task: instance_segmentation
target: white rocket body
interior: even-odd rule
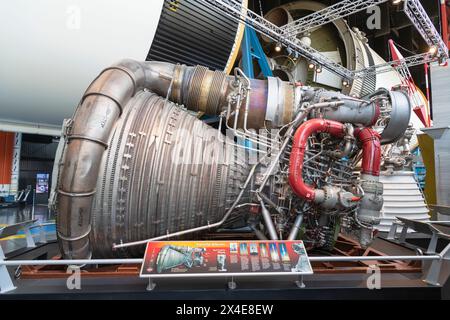
[[[124,0],[43,0],[36,1],[17,0],[0,2],[0,62],[0,130],[55,135],[59,135],[63,119],[71,116],[83,93],[91,82],[102,69],[124,58],[145,60],[151,45],[160,17],[163,0],[135,0],[131,2]]]

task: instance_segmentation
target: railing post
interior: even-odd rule
[[[26,227],[23,229],[26,236],[27,248],[32,248],[36,247],[35,241],[34,240],[29,227]]]
[[[432,254],[436,253],[436,249],[438,240],[439,238],[437,233],[435,232],[433,232],[429,245],[426,252],[428,254]]]
[[[9,273],[6,266],[4,265],[0,265],[0,293],[5,293],[13,290],[16,289],[12,281]],[[4,261],[5,257],[5,256],[2,248],[0,244],[0,261]]]
[[[423,281],[431,285],[438,286],[440,286],[441,271],[443,264],[448,264],[450,259],[450,244],[448,244],[440,254],[439,254],[442,258],[438,260],[433,260],[430,267],[427,272],[427,273],[424,280],[423,278]]]
[[[399,223],[395,221],[396,222],[393,222],[390,228],[390,230],[387,237],[388,240],[395,240],[396,235],[397,231],[397,227],[399,226]]]
[[[403,224],[403,226],[400,236],[399,241],[400,243],[404,243],[406,242],[406,238],[408,229],[408,226],[405,224]]]
[[[149,278],[148,279],[148,284],[146,288],[147,291],[152,291],[156,286],[156,284],[151,277]]]
[[[234,279],[234,277],[231,277],[231,281],[230,279],[227,283],[227,286],[229,290],[235,290],[237,287],[237,285]]]
[[[47,243],[46,231],[45,230],[45,225],[40,225],[40,238],[39,242],[42,243]]]
[[[298,279],[298,280],[295,281],[296,286],[301,289],[305,288],[307,286],[304,283],[303,279],[303,275],[300,275]]]

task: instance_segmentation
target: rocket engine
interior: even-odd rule
[[[195,67],[159,62],[141,62],[125,60],[104,70],[87,89],[72,119],[65,122],[61,156],[56,162],[58,172],[53,204],[57,212],[57,234],[64,258],[115,257],[142,255],[143,246],[134,246],[113,250],[113,245],[148,239],[161,239],[177,237],[194,238],[198,233],[223,227],[247,227],[261,239],[303,239],[307,248],[331,248],[339,231],[353,233],[365,247],[370,243],[374,228],[379,221],[384,186],[379,182],[381,145],[394,142],[401,138],[408,126],[411,108],[408,96],[402,91],[380,90],[361,99],[322,89],[303,86],[273,78],[266,80],[248,79],[238,68],[231,76],[199,66]],[[197,118],[204,114],[218,117],[214,127]]]

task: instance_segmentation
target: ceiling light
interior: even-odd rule
[[[279,43],[277,43],[275,47],[275,51],[278,52],[280,52],[282,49],[282,45]]]
[[[438,51],[437,50],[436,46],[431,46],[433,47],[430,47],[429,52],[430,54],[434,54]]]

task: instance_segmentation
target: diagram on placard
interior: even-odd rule
[[[206,249],[202,248],[194,248],[187,246],[182,247],[178,246],[167,245],[162,248],[158,255],[156,263],[156,268],[158,273],[161,273],[162,271],[171,269],[175,267],[184,266],[187,268],[191,268],[195,266],[199,266],[203,264],[203,255]]]
[[[140,276],[163,275],[197,274],[251,273],[296,273],[311,274],[312,270],[304,245],[302,241],[273,241],[266,241],[180,241],[164,241],[148,243]]]

